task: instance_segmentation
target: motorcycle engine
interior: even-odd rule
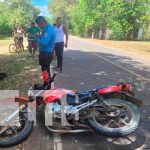
[[[53,118],[61,119],[62,117],[62,113],[65,113],[66,115],[67,116],[72,115],[71,111],[72,113],[71,109],[72,111],[73,107],[72,105],[62,106],[58,103],[56,102],[53,103],[47,104],[45,108],[46,113],[50,114],[48,115],[53,115]]]

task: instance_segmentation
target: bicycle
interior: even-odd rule
[[[14,43],[11,43],[9,46],[9,52],[12,53],[17,53],[24,50],[21,48],[20,49],[18,38],[14,38]]]

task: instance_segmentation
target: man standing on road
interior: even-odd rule
[[[41,66],[42,71],[42,75],[44,82],[43,86],[45,86],[49,83],[51,82],[50,64],[52,60],[53,56],[53,51],[55,43],[56,35],[55,30],[53,26],[47,23],[47,22],[43,16],[38,16],[35,21],[39,27],[42,31],[41,35],[39,36],[37,41],[39,46],[39,63]],[[51,88],[50,86],[49,88]]]
[[[66,27],[62,22],[61,17],[58,17],[56,21],[56,38],[55,51],[57,59],[57,67],[54,69],[56,69],[61,73],[62,73],[63,57],[64,45],[67,49],[68,43],[68,32]],[[64,36],[66,36],[65,44],[64,42]]]

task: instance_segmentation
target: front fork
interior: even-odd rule
[[[19,115],[19,112],[22,112],[26,107],[26,105],[22,104],[24,105],[22,105],[9,116],[3,120],[1,121],[1,125],[4,125],[2,130],[0,131],[0,135],[1,134],[7,130],[9,127],[10,129],[10,122],[14,119]]]

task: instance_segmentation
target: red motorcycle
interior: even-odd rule
[[[136,99],[133,95],[132,85],[128,83],[120,83],[120,84],[91,90],[82,93],[78,93],[74,91],[60,88],[55,88],[49,89],[50,85],[44,86],[37,84],[29,88],[28,97],[16,97],[14,101],[19,102],[19,108],[4,120],[4,121],[8,122],[15,121],[15,116],[18,115],[19,117],[19,125],[13,126],[8,125],[6,126],[0,126],[0,147],[6,147],[18,144],[24,140],[29,136],[32,131],[33,126],[34,122],[30,114],[29,103],[35,103],[42,106],[43,113],[45,118],[45,125],[48,130],[52,132],[63,133],[72,133],[85,132],[90,130],[102,135],[110,137],[123,137],[133,133],[139,127],[140,121],[140,113],[137,106],[141,106],[141,101]],[[53,83],[55,75],[54,75],[52,81]]]

